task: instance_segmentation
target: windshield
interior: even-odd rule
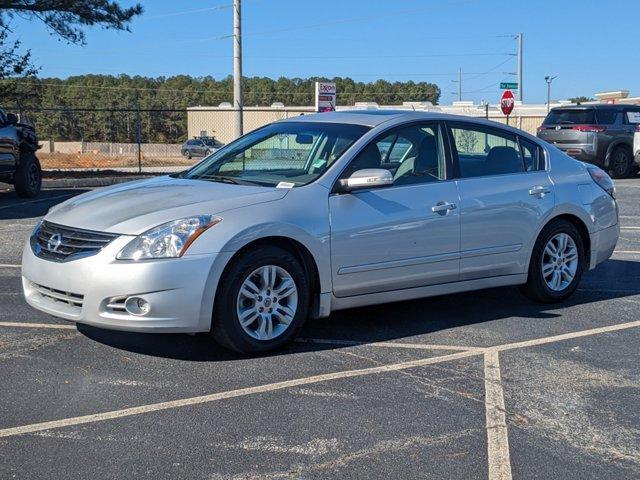
[[[282,182],[287,186],[292,187],[308,184],[320,176],[359,138],[367,131],[367,127],[357,125],[341,124],[292,122],[272,124],[246,135],[219,150],[186,172],[179,174],[181,178],[276,186]]]
[[[559,109],[555,109],[550,111],[543,123],[544,125],[553,124],[592,124],[596,123],[595,118],[595,109],[569,109],[563,110]]]

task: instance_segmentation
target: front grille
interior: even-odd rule
[[[31,238],[31,245],[34,252],[37,256],[45,259],[62,262],[71,260],[96,254],[106,246],[119,235],[109,233],[92,231],[63,226],[44,221],[34,232]]]
[[[82,308],[84,296],[80,294],[73,293],[47,287],[31,282],[31,286],[40,296],[49,301],[56,303],[62,303],[71,307]]]

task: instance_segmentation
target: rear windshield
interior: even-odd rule
[[[640,124],[640,111],[628,111],[627,113],[626,111],[627,118],[627,122],[631,124]]]
[[[550,111],[543,123],[544,125],[553,124],[596,124],[595,115],[595,110],[591,109],[578,110],[578,109],[555,109]]]

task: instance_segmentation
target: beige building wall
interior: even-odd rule
[[[202,135],[214,136],[223,143],[228,143],[234,139],[233,128],[233,110],[229,108],[211,107],[190,107],[188,111],[188,132],[189,138]],[[275,121],[315,112],[313,107],[262,108],[256,107],[245,107],[243,114],[244,133],[247,133],[258,128]]]
[[[214,136],[224,143],[228,143],[234,139],[233,128],[233,109],[221,107],[189,107],[188,112],[188,134],[190,138],[202,135]],[[244,132],[249,132],[272,122],[304,114],[314,113],[314,107],[287,107],[283,108],[273,107],[246,107],[243,112]],[[546,111],[546,109],[531,109],[534,111],[527,111],[526,109],[516,110],[509,120],[510,125],[535,135],[537,129],[542,123],[545,117]],[[435,108],[431,111],[478,117],[484,117],[483,113],[477,108],[467,108],[455,109],[444,106]],[[488,119],[501,123],[506,123],[506,117],[492,110]],[[407,110],[407,106],[383,106],[384,109],[398,108]]]

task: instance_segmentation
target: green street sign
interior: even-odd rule
[[[510,90],[517,90],[518,88],[518,83],[516,82],[501,82],[500,85],[500,89],[505,90],[509,89]]]

